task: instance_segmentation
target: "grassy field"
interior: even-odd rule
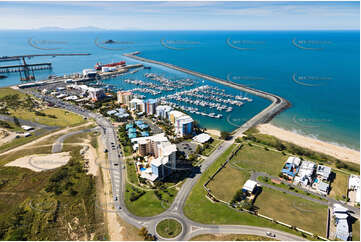
[[[331,184],[331,190],[329,194],[329,196],[333,198],[338,200],[342,200],[344,195],[345,197],[347,196],[348,182],[349,176],[341,172],[334,171],[336,175],[335,178]]]
[[[8,150],[12,149],[30,142],[39,138],[46,135],[51,133],[52,132],[44,129],[39,129],[41,130],[37,130],[37,135],[36,136],[32,135],[28,137],[22,137],[14,139],[10,142],[6,143],[1,146],[0,147],[0,152],[4,152]]]
[[[64,143],[84,143],[84,139],[85,140],[90,138],[90,134],[88,133],[81,133],[79,134],[74,135],[67,137],[64,141]]]
[[[360,241],[360,220],[357,220],[356,222],[352,224],[352,241]]]
[[[157,224],[156,230],[159,235],[164,238],[174,238],[179,235],[182,231],[182,226],[179,222],[174,219],[165,219]]]
[[[246,181],[250,176],[248,170],[239,170],[232,167],[228,164],[226,167],[221,170],[207,186],[216,197],[224,201],[229,202],[233,197],[238,190],[241,189]]]
[[[327,200],[318,196],[312,194],[297,187],[293,187],[287,184],[283,183],[283,182],[279,184],[275,183],[270,179],[266,177],[261,177],[263,176],[259,177],[258,176],[258,180],[264,183],[267,183],[276,187],[279,187],[294,192],[308,196],[312,197],[312,198],[321,200],[326,201],[328,201]]]
[[[40,147],[34,147],[36,148],[31,147],[29,148],[16,151],[3,155],[0,156],[0,166],[1,166],[9,162],[25,156],[36,154],[50,154],[52,146],[42,146]]]
[[[303,229],[317,234],[321,236],[325,236],[327,215],[327,206],[322,205],[288,194],[265,187],[263,187],[262,193],[256,198],[255,206],[259,208],[258,212],[266,216],[276,219],[280,221]]]
[[[159,191],[162,197],[162,201],[157,197],[155,191],[144,191],[144,194],[134,201],[131,201],[131,194],[133,193],[137,194],[136,189],[132,185],[128,184],[126,186],[125,203],[129,211],[135,215],[143,217],[154,216],[163,212],[170,206],[174,199],[177,193],[176,189],[167,189],[168,193],[163,191]],[[138,188],[138,193],[140,190]]]
[[[277,240],[272,238],[260,236],[253,235],[239,234],[215,234],[217,235],[211,234],[202,234],[204,235],[199,235],[194,237],[189,240],[194,241],[277,241]]]
[[[135,164],[134,160],[130,159],[127,159],[126,163],[127,175],[128,181],[134,184],[138,184],[139,183],[138,180],[136,170]]]
[[[50,126],[64,127],[77,125],[85,122],[85,120],[79,115],[67,111],[62,109],[45,107],[46,106],[41,106],[28,95],[16,90],[9,88],[0,88],[0,98],[2,103],[7,106],[8,111],[12,117],[14,116],[20,119],[31,121]],[[41,115],[37,115],[35,111],[39,111]]]
[[[231,161],[234,165],[251,170],[258,171],[262,171],[267,173],[270,175],[277,176],[281,170],[283,166],[285,161],[287,160],[287,156],[282,155],[282,153],[270,150],[268,151],[263,148],[255,146],[250,146],[245,144],[237,154],[233,158]]]
[[[208,177],[212,175],[231,153],[231,152],[234,147],[234,144],[225,152],[204,172],[202,176],[198,182],[193,188],[186,202],[184,209],[184,213],[188,218],[192,220],[200,223],[211,224],[225,224],[248,225],[267,227],[272,228],[291,233],[301,236],[301,233],[289,229],[283,226],[273,223],[272,222],[247,213],[237,212],[229,207],[221,203],[214,203],[206,198],[206,193],[202,185],[207,181]],[[307,237],[308,240],[313,238]]]
[[[251,128],[246,132],[247,138],[262,145],[268,145],[284,151],[284,152],[302,157],[306,160],[311,160],[317,163],[323,164],[331,167],[339,169],[348,173],[359,174],[360,172],[360,168],[359,164],[344,161],[338,162],[338,160],[334,157],[321,153],[305,148],[296,145],[276,138],[276,137],[270,135],[262,134],[255,128]]]
[[[39,116],[35,115],[35,113],[27,111],[21,110],[15,110],[10,113],[14,116],[15,116],[20,119],[28,120],[34,122],[35,122],[49,126],[54,126],[63,127],[74,126],[82,124],[86,122],[80,115],[61,109],[55,108],[47,108],[41,111],[42,112],[48,115],[54,115],[57,117],[55,118],[51,118],[47,116]]]

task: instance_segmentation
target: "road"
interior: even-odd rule
[[[58,138],[53,144],[52,149],[52,153],[57,153],[61,152],[63,147],[63,143],[65,139],[74,135],[83,133],[90,132],[96,129],[83,129],[85,130],[80,130],[71,132],[63,135]]]
[[[257,117],[249,121],[239,128],[231,140],[226,141],[219,146],[201,165],[199,171],[195,173],[193,178],[188,178],[182,186],[170,207],[164,212],[156,216],[150,217],[139,217],[134,215],[127,210],[124,202],[126,171],[123,167],[125,167],[119,146],[116,131],[110,121],[103,116],[64,102],[53,97],[49,96],[44,96],[35,92],[30,93],[46,101],[50,101],[59,107],[81,115],[88,118],[93,118],[101,129],[102,138],[108,153],[109,170],[112,183],[112,193],[117,214],[126,222],[139,228],[146,227],[151,234],[157,235],[158,239],[164,240],[156,234],[156,224],[167,218],[173,218],[178,220],[182,224],[183,229],[180,235],[172,240],[188,240],[194,236],[202,234],[228,233],[247,234],[264,236],[270,231],[276,235],[276,239],[285,240],[304,240],[304,238],[287,233],[263,227],[259,227],[242,225],[210,225],[197,223],[189,219],[184,215],[183,210],[186,200],[193,187],[198,181],[204,171],[224,152],[232,145],[236,137],[248,129],[249,125],[252,126],[253,122],[258,122]],[[60,145],[67,136],[63,136],[56,141],[55,150],[59,150]],[[263,111],[272,111],[272,107]]]

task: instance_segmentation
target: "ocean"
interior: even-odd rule
[[[271,121],[274,125],[325,141],[359,150],[360,142],[360,31],[102,31],[98,32],[72,31],[0,31],[0,56],[10,56],[28,54],[67,53],[91,53],[91,56],[57,57],[40,57],[29,59],[28,63],[53,62],[53,70],[36,71],[37,80],[45,79],[50,74],[60,75],[77,72],[93,67],[95,63],[99,61],[106,63],[125,59],[129,63],[138,63],[125,57],[121,54],[140,50],[142,57],[169,63],[280,95],[290,101],[292,106]],[[248,94],[253,100],[230,113],[224,113],[224,119],[213,119],[191,114],[203,127],[231,131],[268,105],[269,101]],[[142,70],[134,74],[129,74],[104,81],[123,89],[135,88],[124,83],[123,79],[144,79],[145,72],[151,72],[173,79],[188,77],[197,80],[199,86],[207,84],[222,88],[234,95],[245,95],[238,91],[216,84],[163,67],[152,65],[152,70]],[[19,73],[10,73],[7,79],[1,79],[0,86],[19,84]],[[115,40],[114,44],[104,44],[105,40]],[[0,65],[6,64],[0,61]]]

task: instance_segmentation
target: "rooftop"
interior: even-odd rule
[[[203,133],[201,134],[200,134],[196,136],[193,137],[193,140],[199,143],[204,143],[210,140],[211,138],[211,136],[207,134]]]

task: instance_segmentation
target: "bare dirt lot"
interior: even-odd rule
[[[64,165],[70,160],[71,156],[70,156],[69,152],[63,152],[61,153],[48,154],[40,155],[42,154],[31,155],[19,158],[5,165],[6,166],[14,166],[18,167],[27,168],[36,172],[41,172],[41,171],[54,169],[60,167]]]

